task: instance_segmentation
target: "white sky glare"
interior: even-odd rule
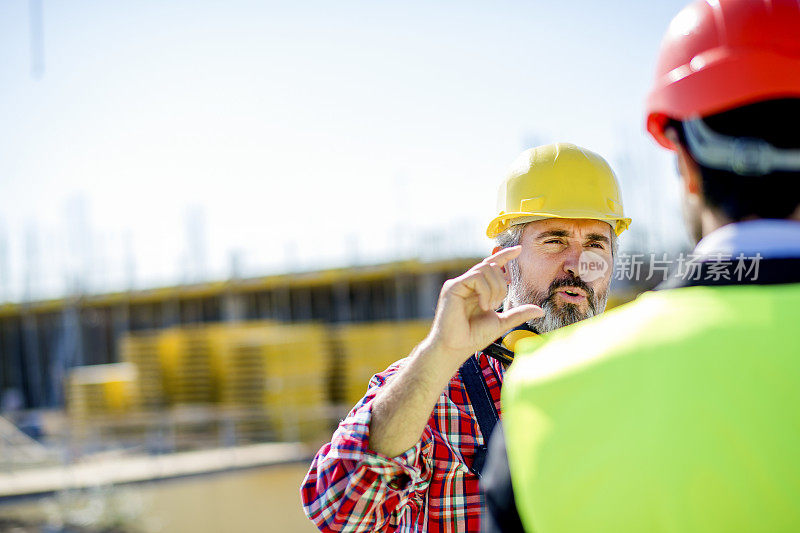
[[[68,278],[79,276],[86,290],[120,289],[131,281],[130,258],[135,258],[135,287],[228,276],[231,251],[237,251],[245,275],[384,259],[424,252],[426,243],[447,253],[481,253],[490,247],[482,232],[494,209],[495,191],[507,167],[528,144],[570,141],[603,154],[619,172],[628,213],[654,246],[670,247],[686,238],[676,218],[675,195],[670,157],[643,135],[643,106],[662,33],[684,2],[372,2],[42,1],[44,70],[40,78],[32,75],[28,0],[0,2],[0,246],[0,300],[57,295],[65,290]],[[199,245],[186,226],[190,219],[198,220]]]

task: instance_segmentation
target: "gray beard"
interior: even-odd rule
[[[516,268],[511,267],[511,283],[506,301],[508,309],[525,304],[534,304],[540,306],[546,314],[542,317],[528,321],[528,325],[538,333],[543,334],[594,316],[603,312],[607,304],[608,294],[607,288],[602,294],[595,293],[589,297],[589,306],[583,313],[577,305],[570,303],[566,303],[560,306],[555,303],[555,293],[543,293],[528,286],[521,280]]]
[[[581,312],[579,308],[574,304],[568,303],[560,307],[554,303],[553,299],[549,298],[543,303],[538,305],[546,312],[543,317],[529,321],[528,324],[537,332],[543,334],[594,316],[603,311],[596,312],[591,307],[587,308],[586,312]],[[603,309],[605,306],[605,301],[603,301]]]

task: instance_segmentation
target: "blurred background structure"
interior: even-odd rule
[[[557,141],[571,141],[604,155],[618,174],[632,228],[619,239],[624,254],[675,254],[689,247],[670,160],[643,136],[642,104],[662,30],[684,2],[451,2],[429,3],[199,1],[131,2],[9,0],[0,4],[0,517],[0,527],[56,531],[251,531],[268,522],[274,531],[312,531],[299,508],[298,487],[311,453],[365,390],[369,376],[404,356],[426,334],[441,284],[483,258],[493,246],[483,235],[504,170],[524,148]],[[631,299],[653,283],[617,280],[612,305]]]

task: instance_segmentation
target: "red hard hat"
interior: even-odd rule
[[[646,103],[647,129],[663,147],[675,149],[663,133],[668,119],[682,120],[694,116],[705,116],[764,100],[793,97],[800,97],[800,0],[707,0],[693,3],[682,10],[672,21],[662,42],[654,83]]]

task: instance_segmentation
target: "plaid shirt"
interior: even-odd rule
[[[456,373],[436,403],[429,421],[417,445],[393,459],[368,449],[372,401],[378,391],[403,363],[402,359],[371,379],[367,393],[339,425],[330,442],[319,450],[300,489],[305,513],[324,532],[339,532],[395,531],[404,532],[479,532],[482,498],[477,477],[469,469],[477,449],[484,441],[460,375]],[[496,408],[500,414],[500,396],[503,368],[499,361],[478,353],[479,364]]]

